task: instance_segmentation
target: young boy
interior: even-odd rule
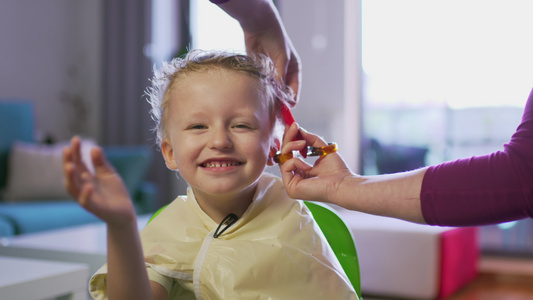
[[[331,249],[304,204],[288,197],[280,179],[264,172],[266,165],[271,164],[279,143],[275,135],[280,103],[287,97],[276,80],[273,64],[265,57],[251,57],[220,52],[191,51],[185,59],[175,59],[156,72],[148,93],[156,126],[157,139],[168,168],[179,172],[189,185],[187,195],[178,197],[138,234],[135,213],[127,192],[119,177],[106,162],[100,149],[93,150],[92,155],[95,173],[88,172],[79,155],[80,139],[74,138],[64,154],[67,189],[82,205],[107,223],[108,241],[108,263],[92,277],[90,284],[91,294],[97,299],[278,299],[358,299],[354,290]]]

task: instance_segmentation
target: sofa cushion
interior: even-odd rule
[[[0,237],[5,237],[14,235],[14,226],[5,218],[1,216],[0,217]]]
[[[13,143],[18,140],[19,141],[34,142],[34,116],[32,104],[28,101],[12,100],[2,100],[0,103],[0,191],[4,188],[7,176],[8,164],[8,154]]]
[[[98,221],[99,219],[79,206],[76,202],[57,200],[59,201],[35,202],[7,203],[0,203],[0,217],[6,219],[13,224],[14,228],[15,234],[23,234],[77,225]]]
[[[4,197],[6,201],[51,200],[52,199],[67,199],[71,198],[65,189],[64,182],[62,156],[63,148],[68,144],[67,142],[54,145],[47,145],[19,142],[15,142],[12,147],[9,157],[9,167],[7,183]],[[90,149],[96,144],[91,140],[82,140],[82,158],[86,163],[91,170],[93,165],[90,162]]]

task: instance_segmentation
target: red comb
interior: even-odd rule
[[[291,125],[295,122],[294,116],[293,116],[291,111],[285,102],[281,101],[281,114],[284,122],[286,126],[290,126]],[[294,141],[299,140],[304,140],[304,139],[300,131],[298,131],[297,135]],[[305,159],[307,156],[307,149],[305,148],[301,150],[300,149],[300,153]]]

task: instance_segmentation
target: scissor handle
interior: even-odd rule
[[[332,153],[336,152],[338,149],[338,147],[336,143],[328,143],[328,145],[323,147],[312,147],[308,146],[307,156],[325,156]],[[279,164],[285,163],[288,160],[293,158],[293,153],[291,152],[285,154],[281,154],[279,150],[274,157],[274,161]]]

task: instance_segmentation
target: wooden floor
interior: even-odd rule
[[[458,292],[448,300],[533,300],[533,259],[526,260],[524,259],[502,258],[486,257],[481,260],[479,268],[480,272],[479,276],[472,282]]]
[[[529,300],[533,299],[533,276],[508,275],[481,273],[476,280],[460,291],[452,297],[448,298],[450,300]]]
[[[483,257],[480,262],[479,269],[479,276],[474,280],[460,290],[454,295],[445,300],[533,300],[533,259],[519,259],[509,258]],[[363,295],[364,300],[378,300],[401,299],[399,298],[386,298],[372,297]]]

